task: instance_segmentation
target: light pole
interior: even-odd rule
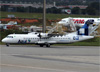
[[[46,31],[46,0],[44,0],[43,7],[43,33],[47,32]]]

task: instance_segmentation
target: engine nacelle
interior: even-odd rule
[[[41,33],[41,37],[48,37],[48,34],[46,33]]]
[[[48,33],[39,33],[38,37],[39,36],[41,38],[43,38],[48,37]]]

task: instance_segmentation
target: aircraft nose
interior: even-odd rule
[[[7,40],[5,38],[1,40],[3,41],[1,42],[6,43]]]

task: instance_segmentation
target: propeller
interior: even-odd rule
[[[40,32],[38,36],[40,39],[41,41],[41,36]]]

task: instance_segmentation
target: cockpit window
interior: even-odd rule
[[[7,38],[13,38],[13,36],[7,36]]]
[[[66,20],[62,20],[62,22],[66,22]]]

